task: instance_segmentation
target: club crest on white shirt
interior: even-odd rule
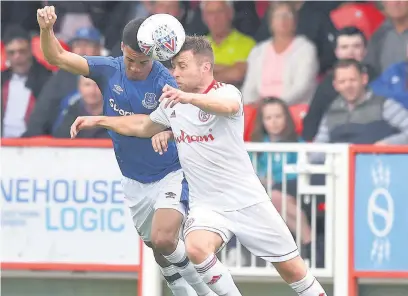
[[[153,93],[145,93],[145,96],[142,102],[143,106],[148,109],[153,109],[158,105],[158,101],[156,99],[156,95]]]
[[[201,110],[200,109],[198,116],[200,121],[202,122],[206,122],[211,118],[211,114],[209,114]]]

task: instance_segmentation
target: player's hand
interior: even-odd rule
[[[75,138],[79,132],[80,131],[84,129],[88,129],[96,127],[98,122],[99,118],[98,116],[79,116],[81,117],[77,117],[77,118],[71,126],[70,132],[71,138]]]
[[[41,29],[51,29],[55,23],[57,19],[57,15],[56,15],[54,6],[45,6],[44,8],[40,9],[37,10],[37,20],[39,25]]]
[[[172,140],[173,139],[173,135],[172,131],[164,131],[157,134],[152,137],[152,144],[154,151],[160,154],[161,155],[165,152],[167,152],[168,146],[168,142]]]
[[[161,102],[166,99],[166,102],[164,106],[164,108],[170,107],[171,108],[177,104],[178,103],[186,104],[191,103],[191,99],[188,93],[187,93],[175,88],[168,85],[165,85],[163,89],[163,93],[159,99],[160,103]]]

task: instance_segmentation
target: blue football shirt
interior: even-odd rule
[[[104,102],[104,115],[109,116],[124,116],[134,114],[151,114],[159,105],[159,98],[162,93],[162,89],[166,84],[177,87],[176,82],[168,70],[160,63],[154,60],[151,72],[146,80],[138,81],[128,79],[126,75],[123,57],[118,58],[97,56],[86,56],[90,71],[89,78],[93,79],[98,85],[102,93]],[[176,147],[174,142],[169,143],[168,151],[161,156],[152,149],[151,139],[124,136],[109,130],[109,134],[112,139],[115,153],[121,171],[124,176],[135,180],[142,183],[150,183],[155,182],[161,179],[171,172],[181,168]]]

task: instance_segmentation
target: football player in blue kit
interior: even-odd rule
[[[118,163],[123,176],[123,188],[126,202],[130,209],[134,224],[140,236],[147,245],[153,248],[156,260],[174,296],[215,295],[202,280],[186,255],[184,242],[179,239],[180,228],[184,219],[188,205],[188,186],[181,169],[175,144],[169,145],[166,155],[158,155],[153,149],[150,139],[128,137],[109,131]],[[132,114],[151,114],[158,106],[163,87],[167,84],[176,87],[176,82],[169,72],[160,62],[154,61],[140,51],[137,40],[137,32],[144,19],[131,20],[123,29],[122,44],[123,56],[117,58],[97,56],[83,57],[64,50],[53,33],[53,26],[57,18],[53,5],[37,10],[37,18],[40,28],[41,47],[45,57],[48,62],[66,71],[91,78],[98,84],[104,99],[104,116],[124,116]]]

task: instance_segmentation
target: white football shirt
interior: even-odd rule
[[[220,211],[225,211],[241,209],[269,199],[268,195],[257,177],[245,147],[243,138],[244,124],[242,94],[235,86],[214,81],[209,87],[205,93],[218,96],[222,100],[237,100],[240,105],[240,110],[236,115],[228,117],[209,114],[190,104],[178,104],[171,108],[164,109],[163,103],[150,116],[152,121],[166,126],[172,129],[177,146],[180,162],[189,185],[190,207],[201,206]]]

